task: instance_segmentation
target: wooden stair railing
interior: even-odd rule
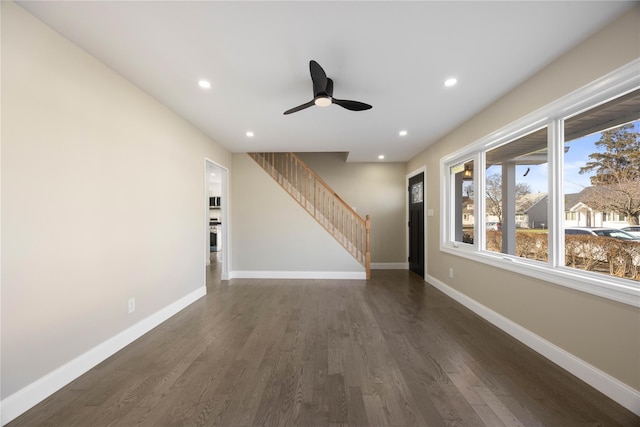
[[[330,187],[294,153],[248,153],[252,158],[312,216],[360,263],[365,267],[367,280],[370,278],[370,218],[368,214],[365,220],[339,197],[334,190]]]

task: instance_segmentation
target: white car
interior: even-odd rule
[[[621,228],[621,230],[625,231],[629,234],[633,235],[637,237],[640,237],[640,226],[629,226],[627,227]]]
[[[614,228],[586,227],[570,227],[565,229],[565,235],[579,235],[579,234],[605,237],[609,237],[621,240],[640,242],[640,237],[635,236],[625,231]]]

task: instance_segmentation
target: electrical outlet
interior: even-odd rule
[[[449,277],[452,278],[454,277],[454,272],[453,268],[450,268],[449,271]]]
[[[130,298],[128,301],[128,313],[130,314],[134,312],[135,310],[135,298]]]

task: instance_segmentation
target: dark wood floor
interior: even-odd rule
[[[292,280],[239,280],[220,282],[215,262],[208,273],[208,295],[15,420],[12,426],[296,426],[640,426],[639,418],[481,319],[407,271],[373,271],[371,281]]]

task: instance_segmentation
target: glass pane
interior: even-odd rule
[[[421,183],[414,184],[412,185],[411,190],[411,203],[413,204],[418,203],[422,203],[423,201],[423,182],[419,182]]]
[[[458,242],[473,244],[474,240],[474,184],[473,180],[474,162],[471,160],[455,166],[451,168],[451,173],[453,182],[454,220],[454,240]]]
[[[624,233],[638,223],[640,212],[640,90],[633,92],[570,118],[565,121],[564,183],[564,196],[565,264],[569,267],[640,281],[640,240],[634,240],[638,235]]]
[[[547,128],[543,128],[489,151],[486,153],[485,210],[486,249],[490,251],[509,254],[535,260],[548,261],[548,233],[547,208],[548,166]]]

